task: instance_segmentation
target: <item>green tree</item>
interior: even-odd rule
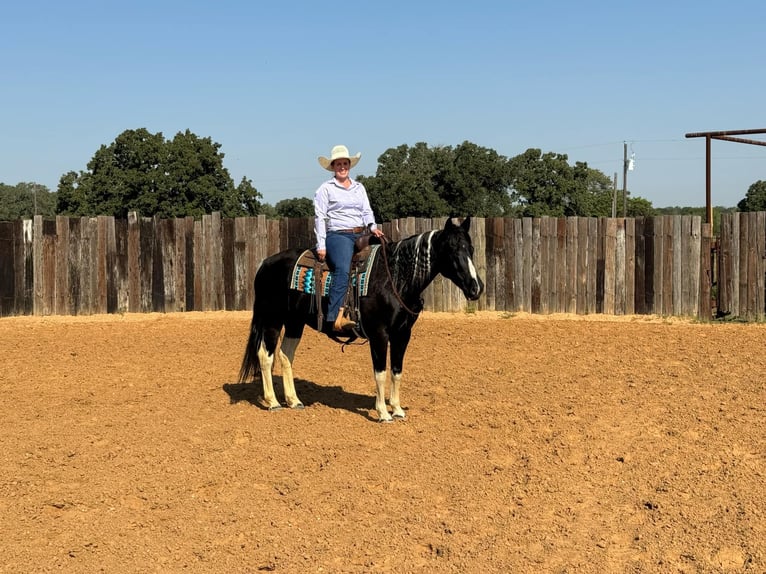
[[[567,155],[550,152],[543,153],[540,149],[531,148],[510,160],[513,209],[515,215],[537,217],[545,215],[554,217],[575,216],[607,217],[611,215],[614,190],[610,178],[598,170],[591,168],[584,162],[576,162],[574,166],[569,165]],[[644,214],[651,210],[651,203],[642,198],[636,197],[629,200],[628,216]]]
[[[280,219],[280,217],[276,210],[275,206],[268,203],[263,203],[260,208],[259,215],[264,215],[268,219]]]
[[[386,150],[378,159],[378,165],[375,177],[366,177],[362,176],[358,178],[366,187],[372,208],[378,220],[385,221],[407,216],[420,217],[432,217],[446,215],[449,206],[440,199],[434,187],[435,167],[433,161],[433,154],[426,144],[421,142],[412,147],[404,145]]]
[[[654,216],[656,212],[651,203],[646,199],[639,197],[628,197],[628,217],[647,217]]]
[[[13,186],[0,183],[0,220],[9,221],[32,218],[35,214],[49,217],[55,215],[56,196],[44,185],[31,182],[23,182]]]
[[[165,140],[162,133],[153,134],[143,128],[123,131],[110,146],[102,145],[87,165],[87,171],[69,172],[59,182],[57,211],[69,215],[110,215],[123,218],[131,211],[137,211],[144,216],[157,216],[167,218],[190,216],[197,217],[218,210],[225,216],[253,215],[260,206],[258,192],[246,178],[236,188],[223,163],[224,154],[219,151],[221,146],[208,138],[201,138],[189,131],[180,132],[170,141]]]
[[[457,147],[441,146],[430,148],[422,141],[411,147],[404,145],[389,149],[378,158],[378,168],[374,177],[359,176],[359,180],[366,186],[372,207],[378,218],[384,221],[406,216],[423,217],[433,217],[455,215],[472,215],[481,217],[505,214],[511,206],[508,190],[510,180],[506,158],[489,149],[466,141]]]
[[[240,215],[249,216],[257,215],[263,213],[264,204],[260,202],[261,195],[253,185],[250,179],[243,177],[240,183],[236,188],[236,192],[233,205],[227,207],[226,213],[234,213],[234,216]],[[244,213],[236,213],[240,207]]]
[[[281,200],[276,203],[275,210],[278,216],[286,218],[295,218],[312,217],[314,214],[314,207],[313,200],[305,197],[296,198]]]
[[[738,209],[743,212],[762,211],[766,211],[766,181],[758,180],[749,187],[745,197],[737,205]]]
[[[509,193],[511,178],[508,160],[493,150],[466,141],[454,148],[438,148],[434,151],[436,171],[435,186],[440,199],[448,204],[454,213],[463,215],[470,214],[482,217],[503,216],[511,211],[511,201]]]

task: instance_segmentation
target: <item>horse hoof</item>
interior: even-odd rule
[[[305,407],[303,403],[299,402],[289,408],[297,410],[303,410]]]
[[[280,405],[276,405],[278,406],[272,406],[268,407],[268,411],[270,412],[274,412],[282,410],[284,408]]]
[[[389,424],[393,422],[393,420],[392,418],[388,418],[386,419],[378,419],[378,422],[381,423],[385,424]]]
[[[406,415],[404,414],[394,414],[393,417],[393,419],[398,421],[402,421],[406,420]]]

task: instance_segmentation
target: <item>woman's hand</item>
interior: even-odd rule
[[[371,230],[371,234],[376,237],[379,238],[383,237],[384,235],[383,231],[379,228],[375,228],[377,229]]]
[[[316,251],[317,257],[320,262],[324,261],[326,257],[326,250],[322,249],[322,250],[317,249]]]

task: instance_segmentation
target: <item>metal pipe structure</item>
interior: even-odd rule
[[[754,145],[766,146],[766,141],[743,138],[731,136],[766,134],[766,127],[759,129],[737,130],[698,132],[684,134],[686,138],[692,138],[705,137],[706,141],[706,223],[713,224],[712,205],[711,182],[711,140],[714,139]]]

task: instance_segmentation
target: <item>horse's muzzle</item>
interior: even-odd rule
[[[469,300],[476,300],[480,297],[484,290],[484,284],[482,280],[478,277],[476,277],[475,281],[471,281],[469,285],[463,290],[465,297]]]

